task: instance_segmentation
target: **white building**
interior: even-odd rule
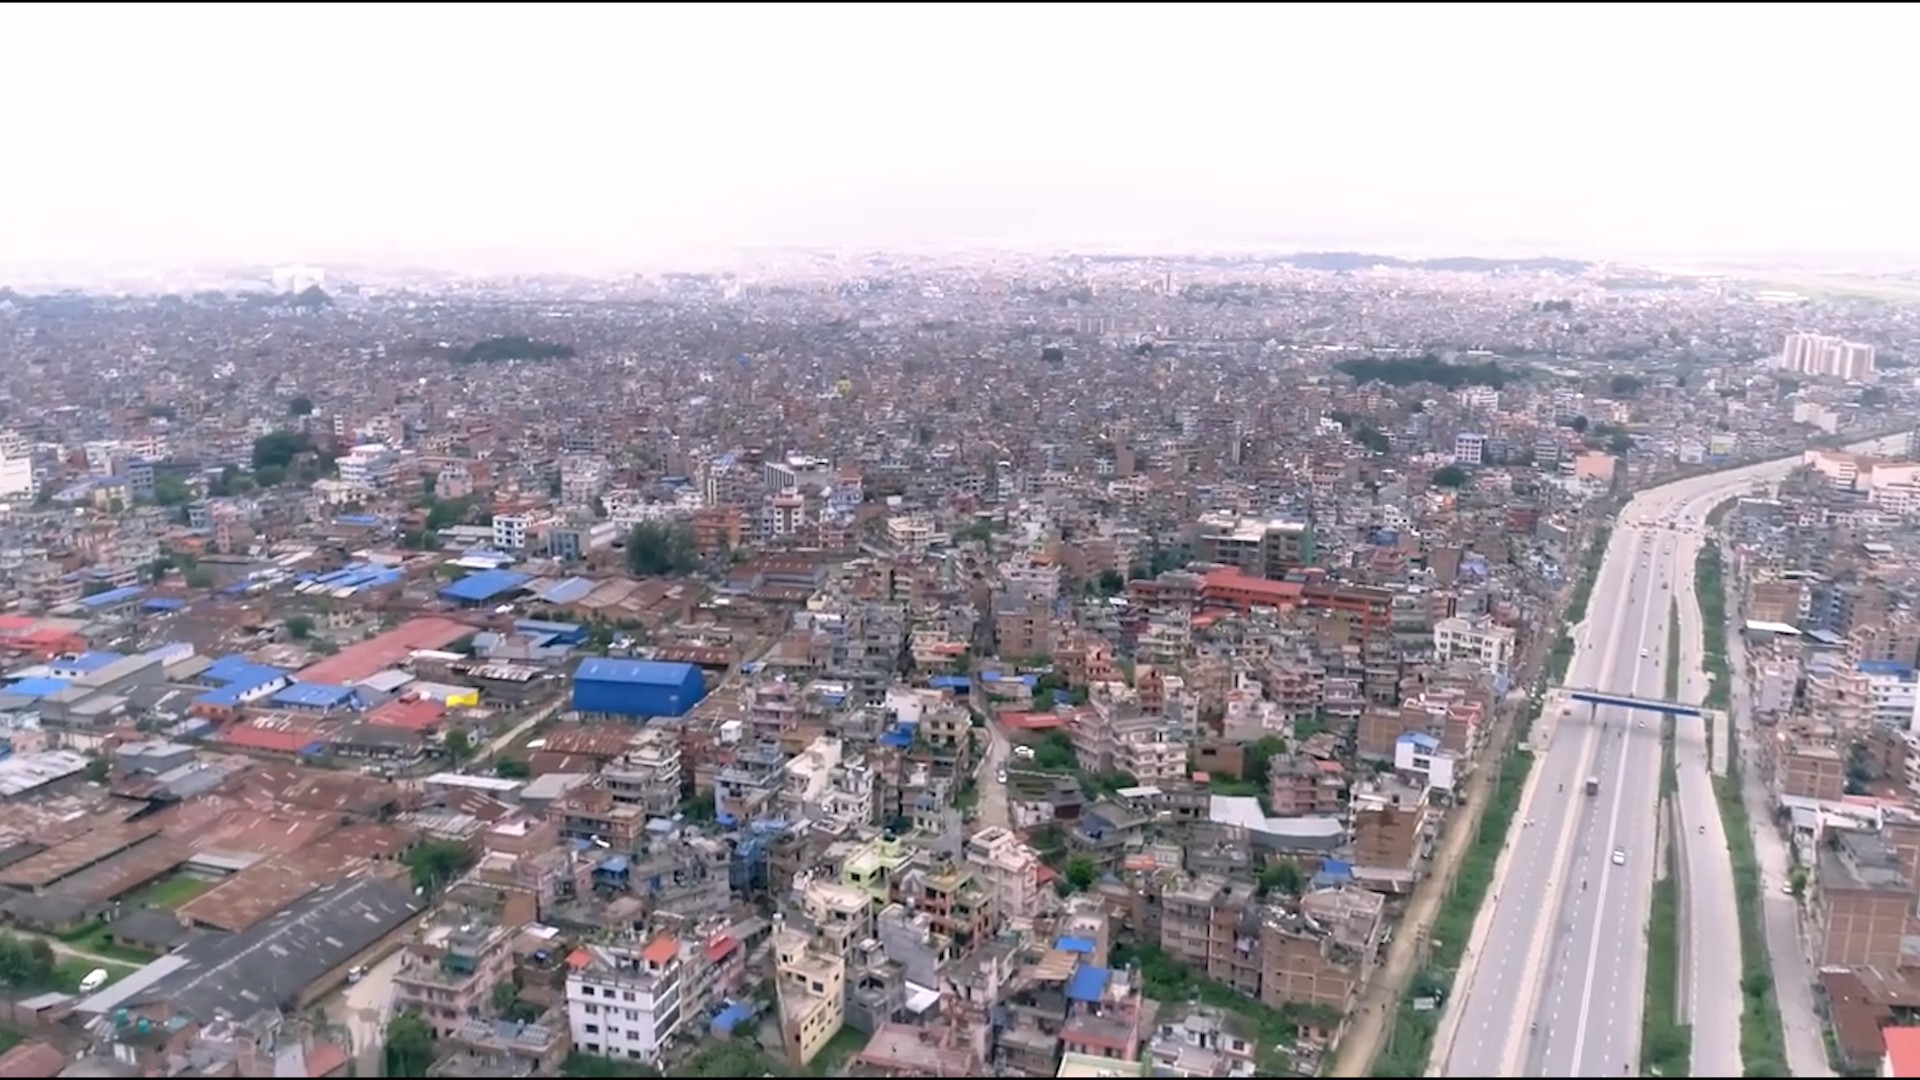
[[[964,850],[965,861],[975,872],[996,899],[1001,911],[1012,917],[1026,919],[1040,914],[1044,898],[1039,885],[1040,862],[1036,853],[1009,830],[996,826],[989,826],[967,838]]]
[[[341,481],[355,488],[369,492],[383,490],[392,482],[398,458],[395,450],[382,443],[368,443],[354,446],[347,454],[338,459],[337,464]]]
[[[530,514],[496,514],[492,519],[492,544],[497,550],[510,552],[522,550],[526,546],[529,529],[533,523]]]
[[[1457,763],[1454,754],[1439,747],[1438,740],[1422,732],[1409,732],[1400,736],[1395,745],[1394,766],[1397,771],[1421,777],[1429,787],[1452,792],[1455,783]]]
[[[1858,671],[1865,677],[1871,715],[1875,723],[1897,731],[1920,731],[1920,694],[1916,694],[1916,673],[1910,666],[1896,662],[1864,661],[1858,664]]]
[[[1442,663],[1457,659],[1470,659],[1502,684],[1509,677],[1515,646],[1515,633],[1512,628],[1498,625],[1483,617],[1475,619],[1454,616],[1437,621],[1433,632],[1437,659]]]
[[[1864,382],[1872,379],[1876,374],[1874,346],[1845,340],[1835,336],[1806,333],[1797,333],[1786,336],[1781,354],[1774,365],[1779,369],[1806,376],[1835,378],[1850,382]]]
[[[1454,463],[1466,466],[1476,466],[1484,464],[1486,443],[1486,437],[1478,433],[1463,433],[1456,434],[1453,453]]]
[[[651,1064],[657,1061],[665,1045],[686,1027],[682,1011],[680,942],[663,934],[637,950],[612,946],[588,945],[581,950],[585,959],[570,971],[565,985],[570,1034],[575,1051],[590,1055]]]

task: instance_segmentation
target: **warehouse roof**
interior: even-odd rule
[[[253,687],[287,674],[282,669],[252,662],[238,655],[229,655],[217,659],[199,675],[203,680],[225,686]]]
[[[581,664],[575,674],[576,681],[618,682],[639,685],[678,687],[686,682],[691,671],[697,675],[697,670],[691,664],[619,658],[590,658]]]
[[[439,594],[442,598],[465,602],[483,602],[491,600],[519,588],[531,579],[530,575],[511,570],[495,569],[474,573],[439,590]]]
[[[314,708],[332,708],[345,705],[354,697],[355,691],[350,687],[315,683],[296,683],[279,691],[272,696],[271,701],[278,705]]]

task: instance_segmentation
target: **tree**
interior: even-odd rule
[[[476,748],[470,733],[464,729],[455,728],[447,732],[444,743],[449,756],[456,761],[463,761],[472,756]]]
[[[1609,381],[1608,386],[1610,393],[1616,397],[1635,397],[1644,389],[1644,381],[1636,376],[1628,374],[1620,374],[1612,377]]]
[[[630,569],[638,576],[663,576],[688,573],[699,565],[697,542],[691,526],[681,523],[650,521],[636,525],[628,536],[626,553]]]
[[[1466,488],[1471,482],[1471,474],[1460,465],[1454,464],[1445,466],[1437,470],[1432,474],[1431,481],[1436,486],[1457,489]]]
[[[1070,857],[1067,863],[1064,876],[1067,883],[1074,891],[1084,891],[1092,886],[1099,878],[1099,867],[1088,855],[1077,854]]]
[[[413,884],[430,892],[455,879],[473,863],[472,853],[463,845],[453,841],[441,840],[429,840],[410,850],[403,860],[410,870]]]
[[[1241,778],[1254,784],[1263,791],[1267,788],[1272,758],[1286,752],[1285,740],[1270,735],[1262,737],[1243,747],[1242,768]]]
[[[1577,434],[1585,434],[1591,423],[1586,416],[1582,415],[1576,415],[1569,421],[1567,426]]]
[[[1276,860],[1268,863],[1261,871],[1258,878],[1259,887],[1263,893],[1280,892],[1287,895],[1298,896],[1304,891],[1305,881],[1298,868],[1290,862]]]
[[[89,782],[104,784],[111,778],[111,764],[105,757],[90,757],[86,769],[86,778]]]
[[[303,641],[310,637],[314,628],[313,620],[305,615],[294,615],[287,618],[284,623],[289,637],[295,641]]]
[[[392,1077],[425,1077],[438,1054],[432,1030],[416,1011],[407,1011],[397,1015],[387,1027],[385,1051],[386,1075]]]
[[[1630,451],[1633,445],[1633,440],[1631,435],[1623,431],[1616,431],[1611,435],[1608,446],[1611,452],[1617,455],[1625,455]]]
[[[311,440],[306,434],[283,430],[277,430],[261,436],[254,441],[251,462],[255,471],[267,468],[287,469],[298,455],[314,450]]]
[[[36,990],[50,985],[55,979],[56,960],[49,942],[39,938],[25,938],[11,934],[0,933],[0,985],[22,990]]]
[[[1099,577],[1097,587],[1101,594],[1111,597],[1119,594],[1126,588],[1125,576],[1118,571],[1109,569],[1102,572]]]
[[[525,779],[531,777],[531,769],[529,764],[524,760],[514,757],[503,757],[496,762],[494,768],[495,775],[504,779]]]
[[[288,405],[288,415],[295,418],[310,416],[315,410],[314,403],[311,398],[305,395],[298,395],[291,399]]]

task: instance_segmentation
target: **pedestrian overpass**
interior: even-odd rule
[[[1660,713],[1664,715],[1697,717],[1703,714],[1698,707],[1675,702],[1606,693],[1590,690],[1568,689],[1564,692],[1569,700],[1594,706],[1605,706]]]

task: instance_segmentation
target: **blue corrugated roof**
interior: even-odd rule
[[[282,669],[249,661],[239,655],[230,655],[216,659],[200,676],[204,680],[228,686],[253,687],[286,674]]]
[[[186,601],[178,598],[157,597],[148,599],[141,604],[143,610],[159,612],[183,610],[187,605]]]
[[[369,514],[349,514],[337,517],[335,521],[340,524],[358,526],[370,526],[379,524],[381,520],[377,515]]]
[[[1437,749],[1440,745],[1439,741],[1429,734],[1422,732],[1405,732],[1399,738],[1399,742],[1410,742],[1417,747],[1428,750]]]
[[[18,680],[7,687],[8,693],[34,698],[42,698],[64,689],[70,685],[69,680],[47,677],[38,677]]]
[[[271,698],[272,703],[281,705],[322,708],[343,705],[354,696],[354,691],[351,687],[313,683],[296,683],[276,692]]]
[[[231,684],[203,694],[195,698],[192,703],[215,706],[236,706],[241,704],[243,695],[253,688],[253,685]]]
[[[1056,948],[1062,951],[1079,954],[1092,954],[1096,949],[1096,943],[1090,938],[1068,936],[1057,939]]]
[[[877,741],[882,746],[893,749],[903,749],[909,747],[912,743],[912,734],[908,731],[896,728],[880,735]]]
[[[1107,968],[1092,965],[1082,965],[1074,973],[1067,990],[1069,1000],[1087,1003],[1096,1003],[1102,1000],[1112,974]]]
[[[966,676],[943,675],[929,678],[929,688],[947,690],[968,690],[971,686],[971,682]]]
[[[439,590],[439,595],[444,598],[465,602],[485,602],[517,589],[531,580],[529,575],[511,570],[495,569],[472,574]]]
[[[142,586],[128,586],[123,588],[115,589],[82,598],[79,602],[82,606],[90,608],[100,608],[130,601],[137,598],[147,591]]]
[[[681,686],[687,681],[689,671],[694,670],[690,664],[658,661],[617,658],[590,658],[581,664],[575,673],[575,681],[615,682],[657,686]]]
[[[110,651],[90,651],[66,660],[57,661],[55,667],[87,673],[97,671],[107,667],[124,658],[122,653]]]
[[[1896,661],[1863,660],[1857,664],[1858,671],[1864,674],[1890,676],[1911,681],[1915,676],[1915,670],[1912,666]]]

